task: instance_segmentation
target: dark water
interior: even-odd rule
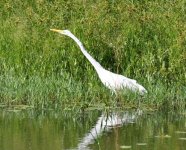
[[[96,150],[100,149],[105,150],[132,149],[141,150],[149,149],[147,150],[186,150],[186,114],[182,113],[147,113],[139,111],[135,112],[124,111],[122,112],[107,113],[96,111],[87,112],[83,113],[63,112],[58,113],[53,111],[42,112],[34,111],[10,111],[0,110],[0,150],[66,150],[64,149]]]

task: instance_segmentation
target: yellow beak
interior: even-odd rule
[[[49,29],[52,31],[57,32],[61,32],[63,30],[53,29]]]

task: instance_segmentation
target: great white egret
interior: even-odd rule
[[[141,85],[137,83],[137,81],[126,77],[115,73],[113,73],[105,69],[86,51],[83,45],[80,40],[76,37],[68,30],[64,30],[50,29],[52,31],[57,32],[64,35],[68,36],[74,40],[78,45],[80,48],[82,52],[89,61],[93,66],[97,73],[102,83],[113,92],[115,93],[119,90],[126,88],[131,90],[135,92],[139,92],[142,96],[145,93],[147,93],[147,90]]]

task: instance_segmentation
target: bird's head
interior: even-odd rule
[[[68,30],[63,30],[53,29],[49,29],[52,31],[57,32],[64,35],[70,36],[72,33]]]

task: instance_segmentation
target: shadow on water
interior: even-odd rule
[[[164,149],[166,150],[185,149],[186,145],[186,113],[164,113],[160,112],[152,113],[143,112],[139,110],[135,111],[109,112],[109,113],[98,111],[93,111],[82,113],[65,112],[45,111],[40,112],[31,110],[29,111],[2,110],[0,113],[0,149],[5,150],[9,149],[14,150],[21,150],[25,149],[36,150],[42,150],[49,149],[62,150],[64,149],[73,150],[77,149],[82,150],[90,150],[105,149],[109,150],[118,149]]]

